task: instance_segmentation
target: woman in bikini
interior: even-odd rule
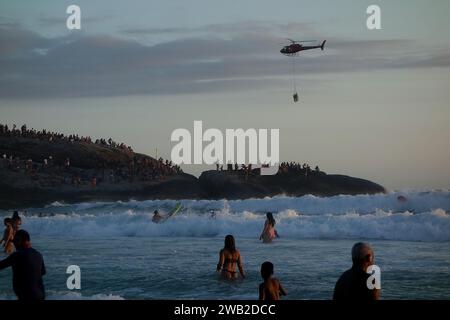
[[[272,242],[272,240],[279,236],[275,228],[274,227],[276,222],[275,221],[271,212],[268,212],[266,215],[267,218],[265,222],[264,228],[260,236],[260,240],[263,240],[264,243],[268,243]]]
[[[241,256],[239,251],[235,247],[235,238],[231,235],[227,235],[225,238],[224,248],[220,251],[219,256],[219,262],[217,266],[217,272],[221,272],[221,275],[224,279],[233,280],[237,278],[238,274],[236,270],[236,264],[243,279],[245,276],[243,268]]]
[[[5,218],[4,221],[5,228],[2,240],[0,241],[3,245],[5,254],[6,252],[9,256],[9,254],[13,253],[14,249],[13,241],[14,237],[14,235],[13,222],[11,218]]]

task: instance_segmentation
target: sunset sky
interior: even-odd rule
[[[372,180],[390,189],[419,188],[450,188],[450,36],[450,1],[366,1],[362,0],[342,1],[260,0],[228,1],[205,0],[137,1],[48,1],[0,0],[0,122],[56,131],[109,138],[132,145],[135,151],[160,156],[169,159],[172,146],[170,135],[175,128],[193,129],[193,120],[202,120],[205,128],[280,128],[280,160],[306,162],[327,172],[346,174]],[[325,51],[313,50],[302,53],[296,60],[299,103],[292,103],[291,59],[280,54],[279,50],[287,42],[286,38],[327,40]],[[366,7],[374,3],[381,7],[382,31],[366,29]],[[78,4],[82,10],[81,30],[67,30],[66,25],[66,6]],[[182,168],[189,173],[197,174],[208,167],[187,165]]]

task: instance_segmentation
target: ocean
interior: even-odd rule
[[[29,208],[22,215],[22,228],[30,233],[33,246],[43,254],[48,274],[44,278],[48,299],[258,299],[259,269],[262,262],[271,261],[275,266],[275,275],[288,291],[287,299],[328,299],[332,297],[334,285],[340,274],[351,266],[350,250],[353,244],[359,241],[369,242],[375,252],[375,262],[381,269],[382,299],[450,299],[450,192],[441,190],[395,192],[377,195],[337,196],[324,198],[312,196],[238,200],[182,200],[183,210],[162,224],[156,224],[151,221],[154,209],[164,213],[170,211],[178,201],[172,200],[161,200],[67,204],[56,202],[44,208]],[[243,259],[247,278],[229,283],[220,280],[215,270],[218,260],[218,253],[227,234],[233,234]],[[258,239],[268,210],[273,212],[280,237],[270,244],[263,244]],[[0,270],[0,299],[15,299],[11,283],[11,269]],[[68,265],[78,265],[81,270],[81,290],[69,290],[66,285]],[[10,216],[12,212],[0,211],[1,216]],[[400,195],[406,196],[407,201],[397,201]]]

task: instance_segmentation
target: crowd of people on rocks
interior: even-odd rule
[[[310,165],[306,163],[301,164],[297,162],[282,162],[279,167],[279,169],[278,173],[280,174],[293,173],[297,173],[305,176],[306,177],[313,174],[319,174],[320,170],[318,166],[316,166],[313,171],[313,169],[311,169]]]
[[[171,161],[160,158],[156,160],[149,157],[134,154],[131,147],[126,146],[122,143],[118,144],[110,138],[108,140],[104,139],[98,139],[93,143],[103,145],[107,147],[123,149],[129,151],[128,156],[129,160],[98,160],[87,168],[71,161],[70,157],[61,157],[60,153],[56,158],[52,155],[43,155],[38,159],[25,158],[17,155],[4,153],[0,155],[0,169],[4,169],[27,174],[34,180],[39,180],[42,174],[47,176],[47,180],[51,181],[52,185],[63,184],[71,184],[75,186],[90,185],[94,187],[103,182],[118,183],[127,181],[129,182],[161,180],[168,176],[182,173],[181,169],[178,165],[174,165]],[[0,136],[7,137],[20,137],[33,138],[50,141],[59,141],[67,143],[92,143],[91,137],[80,137],[77,135],[72,135],[66,136],[62,134],[51,132],[45,130],[37,131],[33,129],[28,130],[24,124],[19,130],[14,124],[12,129],[9,129],[7,125],[0,124]]]
[[[278,174],[286,174],[297,173],[306,177],[310,175],[319,174],[320,170],[317,165],[314,169],[311,169],[310,165],[306,163],[301,164],[297,162],[282,162],[279,166]],[[225,170],[223,165],[216,163],[216,170],[219,171],[224,171],[224,170],[228,171],[243,172],[246,178],[252,173],[252,164],[245,165],[245,164],[240,165],[236,164],[227,164]]]
[[[90,136],[80,136],[77,134],[73,134],[67,135],[60,133],[49,131],[44,129],[39,131],[33,128],[28,129],[26,124],[23,124],[19,129],[14,123],[11,129],[7,124],[0,124],[0,136],[30,138],[48,141],[49,142],[53,142],[60,141],[73,143],[76,142],[80,142],[89,144],[93,143],[98,144],[112,148],[116,148],[128,151],[133,152],[132,148],[128,146],[123,143],[118,143],[110,138],[108,140],[104,139],[96,139],[94,143]]]

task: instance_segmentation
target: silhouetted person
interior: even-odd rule
[[[15,233],[16,232],[19,230],[19,229],[22,223],[21,217],[19,215],[18,211],[14,211],[11,220],[12,218],[12,225]]]
[[[367,272],[367,268],[373,264],[374,260],[374,254],[372,248],[366,243],[359,242],[354,245],[352,249],[352,258],[353,264],[352,268],[344,272],[337,281],[334,291],[333,300],[344,301],[365,301],[378,300],[380,297],[380,290],[376,289],[369,289],[367,285],[367,280],[370,276]]]
[[[42,255],[36,250],[31,247],[30,236],[25,230],[20,230],[16,232],[14,239],[14,244],[17,250],[8,257],[0,262],[0,270],[8,267],[12,267],[13,277],[13,289],[16,295],[19,300],[45,300],[45,291],[42,276],[46,274],[46,271]]]
[[[259,285],[259,300],[270,301],[276,300],[280,300],[280,295],[287,295],[287,293],[282,286],[279,280],[273,277],[274,270],[274,266],[271,262],[265,261],[261,266],[261,275],[264,281],[264,282]]]

